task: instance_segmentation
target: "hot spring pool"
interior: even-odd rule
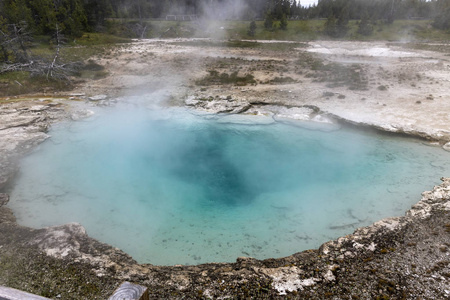
[[[222,116],[201,114],[182,109],[150,109],[125,107],[98,109],[96,115],[86,120],[55,125],[49,134],[53,136],[22,161],[22,168],[11,194],[10,204],[20,224],[37,228],[72,222],[80,222],[92,237],[120,248],[134,257],[138,262],[164,265],[235,261],[238,256],[250,256],[260,259],[285,256],[307,249],[316,248],[324,242],[352,232],[357,227],[368,225],[384,217],[402,215],[413,204],[419,201],[421,192],[439,183],[439,177],[450,175],[450,154],[439,148],[427,146],[416,140],[346,129],[332,131],[304,129],[301,122],[290,124],[271,122],[272,118],[257,116]]]

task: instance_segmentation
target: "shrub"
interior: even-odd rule
[[[283,14],[281,19],[280,22],[280,29],[284,30],[288,29],[287,28],[288,23],[287,18],[285,14]]]
[[[372,34],[374,29],[372,24],[370,24],[369,17],[367,13],[365,13],[362,17],[359,23],[358,29],[358,33],[365,36],[368,36]]]

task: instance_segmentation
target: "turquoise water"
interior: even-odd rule
[[[324,242],[352,232],[357,227],[368,225],[384,217],[402,215],[413,204],[419,201],[421,192],[440,183],[439,178],[450,175],[450,154],[438,148],[423,145],[419,141],[348,129],[330,130],[337,128],[298,122],[287,124],[272,122],[272,118],[259,116],[218,116],[197,113],[182,109],[150,109],[125,105],[114,108],[97,109],[95,116],[86,120],[56,125],[50,133],[52,138],[43,143],[38,150],[23,160],[21,172],[12,191],[10,205],[21,224],[37,228],[72,222],[80,222],[92,237],[120,248],[140,262],[164,265],[235,261],[238,256],[250,256],[260,259],[285,256],[307,249],[316,248]]]

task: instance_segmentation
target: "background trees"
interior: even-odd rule
[[[434,19],[433,26],[440,29],[450,29],[450,0],[438,0],[436,4],[436,8],[437,10],[436,15]]]
[[[319,0],[317,5],[304,8],[299,0],[1,0],[0,5],[0,15],[10,23],[25,21],[34,32],[44,34],[54,31],[56,24],[68,35],[77,35],[86,30],[93,30],[102,25],[106,18],[132,18],[137,19],[164,18],[168,15],[196,15],[209,17],[215,19],[219,18],[232,19],[265,19],[268,13],[273,20],[281,20],[284,14],[287,19],[312,18],[328,18],[332,14],[336,20],[341,20],[339,26],[345,26],[346,20],[357,20],[362,18],[364,13],[368,11],[370,19],[390,21],[402,18],[437,18],[436,26],[445,26],[447,13],[450,0],[370,0]]]
[[[434,20],[433,24],[436,28],[445,29],[450,29],[450,0],[337,0],[319,0],[317,5],[306,7],[298,0],[0,0],[0,24],[14,24],[25,23],[32,35],[53,35],[57,27],[68,37],[76,37],[87,31],[97,31],[103,29],[107,18],[119,18],[141,20],[151,18],[158,18],[165,19],[167,15],[196,15],[200,17],[212,19],[266,20],[265,27],[272,28],[272,24],[280,24],[280,28],[286,28],[289,20],[294,19],[324,18],[328,19],[325,30],[328,34],[335,37],[345,36],[348,29],[349,20],[361,20],[361,32],[370,32],[369,20],[390,23],[397,19],[405,19],[426,18]],[[6,46],[2,45],[0,49],[3,53]],[[7,30],[3,28],[5,35]]]

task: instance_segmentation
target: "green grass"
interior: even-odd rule
[[[335,39],[323,34],[325,20],[313,19],[315,20],[295,20],[289,21],[286,30],[280,30],[278,22],[274,22],[274,28],[269,30],[265,29],[263,25],[263,21],[256,21],[257,28],[254,36],[252,37],[247,34],[250,21],[222,21],[188,22],[163,21],[159,20],[145,20],[141,23],[147,27],[145,38],[168,37],[199,37],[226,40],[277,40],[306,41],[318,39]],[[373,40],[396,41],[448,41],[450,38],[450,32],[436,29],[431,26],[433,20],[397,20],[391,24],[387,24],[381,21],[377,21],[373,24],[374,28],[373,34],[369,36],[364,36],[357,33],[359,20],[353,20],[349,22],[349,29],[346,35],[338,40]],[[130,28],[139,21],[136,20],[110,20],[109,23],[110,32],[121,35],[130,36],[124,28]]]
[[[71,84],[67,82],[53,80],[49,80],[44,76],[31,76],[30,72],[19,71],[11,72],[0,74],[0,97],[4,97],[18,95],[22,94],[37,93],[55,91],[62,91],[71,89]]]
[[[104,33],[85,33],[79,38],[73,40],[71,44],[77,45],[88,46],[111,45],[111,44],[126,43],[130,42],[130,39],[110,34]]]
[[[114,47],[118,44],[131,42],[131,38],[125,38],[102,33],[85,33],[80,37],[69,40],[64,43],[61,48],[61,58],[65,61],[82,61],[91,58],[92,56],[100,54]],[[56,47],[49,37],[45,36],[40,36],[36,38],[34,43],[30,50],[32,55],[40,56],[46,58],[51,58],[55,55]]]
[[[256,41],[242,40],[233,40],[228,40],[221,41],[213,40],[201,40],[179,41],[171,43],[176,44],[187,46],[204,47],[214,47],[237,48],[242,48],[262,50],[269,51],[287,51],[292,50],[296,48],[303,47],[307,47],[306,43],[297,42],[289,43],[261,43]]]

